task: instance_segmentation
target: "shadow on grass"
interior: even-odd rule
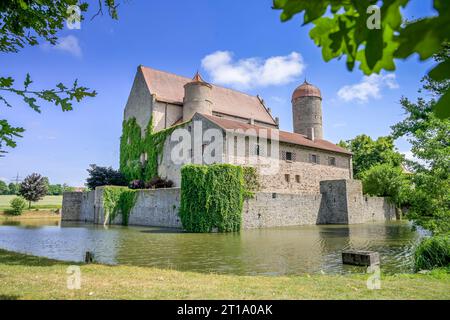
[[[73,262],[67,262],[49,259],[47,258],[34,256],[13,252],[8,251],[0,249],[0,264],[7,265],[13,265],[20,266],[18,265],[27,266],[43,266],[68,265],[81,265],[81,263]]]
[[[0,294],[0,300],[17,300],[21,297],[18,295],[12,295]]]

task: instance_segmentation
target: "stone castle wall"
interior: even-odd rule
[[[245,201],[243,211],[243,228],[245,229],[274,227],[304,225],[316,225],[320,211],[322,194],[312,195],[305,195],[281,193],[266,193],[262,192],[256,194],[254,198]]]
[[[138,191],[136,202],[130,213],[129,220],[129,225],[154,226],[176,228],[181,228],[181,223],[178,215],[178,211],[180,200],[180,188],[171,188],[169,189],[143,190]],[[95,191],[85,192],[65,192],[63,198],[62,221],[72,221],[89,222],[97,224],[104,224],[105,218],[105,213],[103,205],[103,187],[98,187]],[[119,214],[111,224],[119,224],[123,223]]]
[[[322,181],[321,186],[321,193],[311,194],[260,192],[255,194],[254,198],[244,201],[242,229],[323,224],[352,224],[395,219],[395,207],[384,198],[374,197],[362,197],[360,181],[342,180]],[[129,216],[129,225],[155,226],[162,227],[178,228],[182,227],[178,214],[180,203],[180,188],[171,188],[169,189],[145,190],[139,191],[137,201]],[[103,187],[87,193],[75,192],[64,192],[62,217],[63,221],[75,221],[92,222],[98,224],[104,224]],[[112,223],[121,224],[121,217],[119,215]]]

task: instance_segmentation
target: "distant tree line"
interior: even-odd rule
[[[48,178],[44,177],[43,180],[46,185],[47,190],[45,195],[62,195],[64,192],[69,191],[74,191],[75,187],[70,186],[67,184],[50,184]],[[21,184],[19,183],[17,184],[12,182],[8,184],[0,179],[0,195],[18,195],[19,193],[20,188]]]

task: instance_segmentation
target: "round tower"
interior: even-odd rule
[[[212,109],[211,94],[212,86],[203,80],[198,72],[197,72],[192,81],[185,84],[184,88],[185,90],[183,106],[183,121],[189,121],[196,112],[200,113],[212,115]]]
[[[306,80],[303,84],[296,88],[293,94],[292,99],[293,124],[294,132],[300,134],[304,135],[311,139],[323,139],[322,114],[322,110],[321,103],[322,99],[320,89],[310,84]]]

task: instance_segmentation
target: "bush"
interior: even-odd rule
[[[88,170],[89,176],[86,181],[86,185],[87,185],[89,189],[93,190],[97,187],[110,185],[115,186],[127,186],[128,183],[124,176],[118,171],[110,167],[102,167],[92,164]]]
[[[145,188],[150,189],[171,188],[174,184],[173,181],[165,179],[163,179],[159,177],[155,177],[146,183],[145,184]]]
[[[132,180],[129,185],[129,188],[132,189],[141,189],[145,188],[145,183],[141,180]]]
[[[23,198],[19,197],[15,197],[17,198],[13,198],[10,202],[11,210],[7,212],[12,215],[16,215],[17,216],[22,214],[27,205],[26,201]]]
[[[434,268],[445,267],[450,266],[450,235],[440,235],[429,238],[422,241],[415,251],[414,257],[415,263],[415,267],[416,271],[423,270],[430,270]]]
[[[239,231],[241,226],[243,202],[244,190],[243,173],[241,167],[227,164],[216,164],[207,166],[201,165],[185,165],[182,169],[180,216],[183,227],[186,231],[195,232],[210,232],[216,229],[220,232],[230,232]]]

